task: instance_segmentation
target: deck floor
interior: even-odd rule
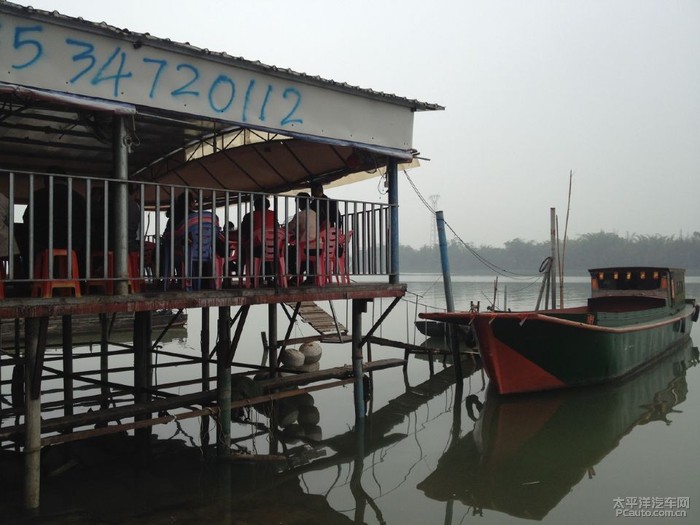
[[[266,304],[355,299],[369,299],[404,296],[406,289],[406,284],[374,283],[353,283],[348,285],[336,284],[325,286],[304,286],[281,288],[272,287],[252,288],[232,288],[217,290],[187,291],[157,291],[116,296],[102,295],[84,295],[80,297],[26,298],[6,298],[0,302],[0,319],[72,315],[79,314],[149,311],[173,309],[237,306]]]

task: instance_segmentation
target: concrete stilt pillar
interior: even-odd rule
[[[367,300],[354,299],[352,302],[352,363],[354,379],[354,399],[355,403],[356,419],[363,419],[365,416],[364,387],[363,380],[363,362],[362,347],[361,343],[362,339],[362,313],[366,312]]]
[[[231,375],[230,354],[231,336],[230,307],[220,307],[218,325],[218,343],[216,351],[217,359],[217,398],[219,410],[219,424],[217,428],[217,452],[219,456],[226,456],[230,454],[231,438]]]
[[[24,502],[25,508],[31,510],[39,507],[40,501],[41,433],[41,371],[45,341],[45,335],[48,319],[29,318],[25,319],[25,444],[24,453],[25,457]]]

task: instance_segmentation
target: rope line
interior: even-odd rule
[[[528,274],[522,274],[510,271],[500,267],[484,258],[473,248],[459,236],[449,223],[445,220],[444,222],[446,226],[452,233],[457,240],[481,263],[495,273],[496,273],[505,277],[510,277],[516,279],[529,279],[538,278],[540,275]],[[404,169],[404,174],[413,189],[426,208],[435,216],[436,212],[423,196],[414,183],[408,174]]]

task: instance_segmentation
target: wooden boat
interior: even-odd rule
[[[619,267],[590,270],[592,293],[586,306],[542,311],[506,312],[446,312],[421,314],[421,318],[470,325],[474,329],[485,370],[500,393],[507,394],[600,383],[620,378],[647,365],[660,357],[678,343],[689,338],[692,322],[698,319],[699,308],[694,299],[685,298],[684,270],[658,267]]]
[[[488,388],[473,430],[451,444],[433,472],[417,486],[430,498],[439,501],[458,501],[481,512],[487,519],[487,509],[524,519],[543,520],[581,481],[595,476],[595,467],[624,442],[624,438],[632,432],[644,432],[644,425],[660,424],[663,428],[685,415],[677,407],[687,400],[688,385],[686,379],[687,369],[698,364],[698,349],[692,347],[692,341],[686,340],[652,366],[625,380],[588,388],[559,390],[515,396],[502,396]]]

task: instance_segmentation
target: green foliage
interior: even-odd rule
[[[653,265],[686,268],[688,275],[700,275],[700,232],[681,237],[656,235],[634,235],[624,238],[615,233],[601,232],[589,233],[567,241],[565,260],[565,272],[571,275],[585,275],[588,268],[623,265]],[[490,274],[494,272],[478,259],[472,252],[476,253],[491,264],[514,273],[536,275],[541,263],[551,252],[549,241],[543,242],[525,241],[516,238],[505,243],[503,248],[484,246],[467,248],[455,238],[449,243],[448,254],[451,272],[455,274],[471,275]],[[437,273],[441,272],[439,247],[424,246],[418,249],[402,245],[400,253],[401,273]]]

